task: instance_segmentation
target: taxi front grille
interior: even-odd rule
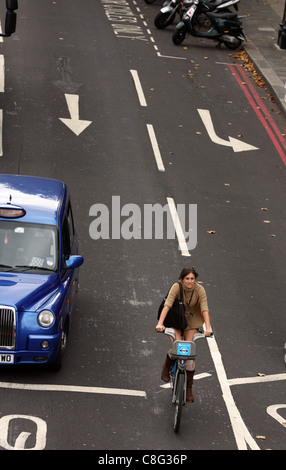
[[[11,307],[1,306],[0,304],[0,348],[9,349],[15,349],[16,326],[16,318],[15,309]]]

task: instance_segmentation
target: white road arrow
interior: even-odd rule
[[[207,131],[210,138],[216,144],[225,146],[232,147],[234,152],[238,152],[254,150],[258,150],[258,148],[248,144],[240,140],[231,137],[227,140],[222,139],[216,135],[211,117],[210,112],[207,110],[198,109],[198,111]]]
[[[78,136],[79,135],[92,123],[92,121],[80,120],[79,117],[79,97],[78,95],[70,94],[65,94],[66,99],[70,115],[70,119],[64,118],[59,118],[68,128]]]
[[[285,418],[280,415],[277,411],[277,409],[284,408],[286,408],[286,405],[284,404],[280,404],[276,405],[273,405],[268,407],[267,410],[268,414],[278,421],[281,424],[285,427],[286,426],[286,422]]]

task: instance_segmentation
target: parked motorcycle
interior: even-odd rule
[[[187,34],[189,34],[195,37],[212,39],[218,42],[219,44],[224,43],[227,48],[231,49],[235,49],[239,47],[245,39],[245,37],[240,19],[236,13],[232,13],[225,5],[232,2],[225,2],[217,7],[215,11],[210,11],[210,2],[203,0],[194,0],[189,10],[184,15],[181,22],[177,26],[172,38],[175,45],[181,44],[184,40]]]
[[[155,26],[159,29],[162,29],[172,24],[175,18],[176,14],[178,14],[181,22],[183,16],[194,2],[194,0],[168,0],[164,2],[163,6],[155,17],[154,22]],[[209,0],[205,2],[208,6],[208,11],[213,11],[226,8],[231,6],[235,6],[240,0]],[[205,13],[201,13],[199,18],[196,14],[196,22],[200,21],[201,23],[205,21]]]
[[[155,17],[154,22],[155,26],[159,29],[163,29],[172,24],[175,18],[177,13],[182,21],[183,14],[186,12],[193,2],[193,0],[183,0],[185,1],[177,0],[170,0],[164,2],[163,6]]]

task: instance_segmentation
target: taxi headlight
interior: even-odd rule
[[[54,315],[51,311],[47,310],[43,310],[43,311],[39,313],[38,318],[38,322],[41,327],[46,328],[50,327],[53,324],[54,320]]]

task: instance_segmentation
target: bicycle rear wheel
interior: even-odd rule
[[[184,390],[185,374],[183,373],[179,373],[178,375],[176,389],[175,407],[174,422],[174,432],[177,433],[180,427],[182,411],[183,404],[184,398]]]

